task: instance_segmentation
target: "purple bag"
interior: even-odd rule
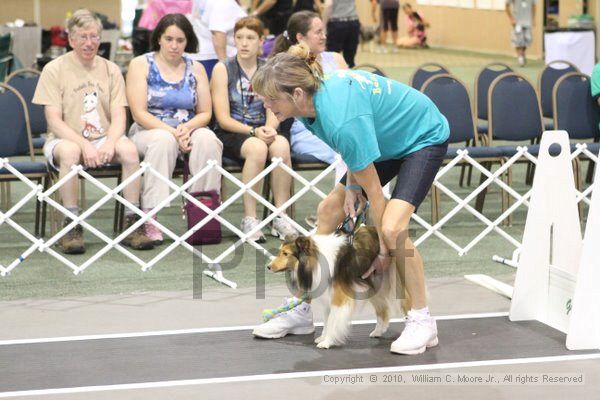
[[[186,242],[192,245],[209,244],[216,244],[221,242],[222,238],[220,221],[212,219],[198,230],[186,239]],[[207,216],[207,213],[191,202],[185,200],[184,209],[186,216],[188,229],[190,229]],[[197,199],[203,204],[212,210],[214,210],[219,207],[220,203],[219,193],[215,190],[203,192],[193,192],[189,194]]]
[[[221,228],[220,222],[216,219],[212,219],[185,240],[191,245],[212,244],[220,243],[222,239]],[[183,210],[187,221],[188,230],[190,229],[207,216],[207,213],[191,202],[184,200]],[[220,206],[220,194],[215,190],[210,191],[192,192],[189,194],[213,211]],[[189,175],[189,165],[187,157],[184,160],[183,182],[187,182]]]

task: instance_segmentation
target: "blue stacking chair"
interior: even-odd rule
[[[490,146],[494,146],[494,141],[500,141],[517,142],[509,145],[496,146],[507,158],[512,157],[517,151],[517,147],[526,145],[530,154],[537,155],[539,150],[539,141],[544,129],[539,99],[533,85],[525,78],[518,74],[509,72],[497,77],[490,86],[488,97],[489,125],[487,140]],[[512,172],[510,168],[507,172],[507,184],[512,186]],[[506,204],[510,206],[510,197],[506,197]],[[528,167],[530,167],[529,161],[525,159],[523,161],[528,163]],[[483,207],[483,203],[477,206]]]
[[[446,159],[450,160],[456,157],[457,150],[462,149],[468,150],[470,156],[485,164],[489,160],[500,161],[504,159],[503,154],[495,148],[479,146],[469,93],[465,85],[455,77],[448,74],[431,76],[422,86],[421,91],[431,99],[448,121],[450,130],[449,143]],[[433,185],[432,190],[432,223],[437,222],[439,215],[439,206],[440,202],[438,190]],[[461,172],[461,184],[463,178],[465,165],[463,165]]]
[[[477,130],[479,134],[484,135],[488,132],[488,93],[492,82],[499,76],[508,72],[514,72],[508,65],[501,63],[492,63],[483,67],[481,71],[477,75],[475,79],[475,94],[476,116],[478,120],[477,125]],[[485,140],[485,135],[481,138]]]
[[[32,100],[39,80],[40,72],[37,70],[29,68],[24,68],[12,72],[6,79],[6,83],[16,89],[23,97],[27,105],[29,114],[32,136],[34,150],[37,154],[41,154],[45,140],[44,136],[47,132],[47,125],[44,113],[43,105],[33,104]]]
[[[409,86],[410,86],[417,90],[421,90],[424,83],[429,79],[434,76],[442,74],[450,74],[449,70],[444,66],[440,64],[436,63],[426,63],[417,67],[413,72],[409,80]]]
[[[573,64],[567,61],[560,60],[556,60],[547,64],[541,72],[538,79],[538,90],[543,117],[552,120],[554,115],[552,102],[554,85],[555,85],[559,78],[570,72],[580,72],[578,68]],[[554,130],[554,125],[553,121],[544,121],[545,130]]]
[[[32,143],[28,112],[26,102],[17,90],[6,84],[0,83],[0,128],[0,157],[9,157],[28,156],[30,160],[16,161],[11,161],[11,165],[26,177],[43,185],[44,189],[48,187],[49,179],[47,167],[45,162],[36,162]],[[39,235],[43,228],[45,219],[46,203],[41,207],[39,200],[36,204],[35,225],[35,234]],[[6,168],[1,168],[0,173],[0,182],[4,184],[20,180]],[[4,185],[2,189],[5,206],[8,208],[10,194],[9,185]]]
[[[564,130],[568,132],[570,138],[579,142],[592,139],[587,145],[588,149],[593,153],[597,155],[600,150],[600,108],[596,100],[592,97],[590,77],[578,72],[572,72],[564,75],[558,79],[554,87],[552,97],[554,124],[558,130]],[[586,181],[592,182],[594,163],[590,161]],[[576,168],[578,189],[582,186],[580,169]]]

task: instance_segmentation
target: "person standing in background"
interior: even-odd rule
[[[526,64],[526,49],[531,45],[532,39],[532,27],[534,26],[535,16],[535,0],[506,0],[506,12],[513,28],[512,33],[512,43],[516,50],[518,64],[523,68]]]
[[[380,8],[379,17],[379,27],[380,33],[379,48],[377,52],[387,53],[387,45],[386,47],[388,32],[391,32],[393,43],[396,44],[398,40],[398,24],[399,0],[372,0],[372,15],[374,22],[378,21],[377,14],[377,5],[378,3]],[[395,46],[392,51],[397,51]]]
[[[199,52],[190,55],[192,59],[198,61],[204,66],[209,80],[212,74],[212,70],[218,61],[223,61],[237,53],[233,39],[233,29],[236,22],[247,14],[244,11],[236,0],[194,0],[190,20],[192,24],[199,43]]]
[[[295,13],[301,11],[312,11],[317,13],[320,15],[322,11],[323,4],[321,0],[296,0],[294,6],[293,12]]]
[[[282,33],[285,29],[289,18],[293,12],[294,3],[293,0],[253,0],[251,8],[254,10],[251,15],[259,18],[265,26],[268,32],[265,32],[265,36],[272,35],[276,36]]]
[[[355,57],[359,43],[360,25],[356,8],[355,0],[326,0],[323,20],[326,21],[327,31],[327,39],[326,46],[328,51],[341,52],[349,68],[355,67]]]

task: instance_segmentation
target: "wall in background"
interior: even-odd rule
[[[40,21],[43,28],[48,28],[54,25],[64,25],[67,11],[73,11],[79,8],[88,8],[108,16],[110,21],[115,22],[120,26],[121,6],[121,0],[105,0],[101,1],[95,0],[1,0],[1,4],[0,23],[4,23],[9,21],[13,21],[18,18],[28,21],[35,21],[35,2],[39,3]]]

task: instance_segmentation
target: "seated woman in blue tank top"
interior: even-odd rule
[[[171,178],[179,154],[189,153],[189,167],[192,175],[204,168],[208,160],[216,160],[220,165],[222,157],[222,144],[211,130],[207,128],[212,116],[212,106],[207,75],[202,65],[193,61],[183,53],[198,52],[198,42],[188,19],[183,14],[168,14],[161,19],[153,33],[151,40],[152,52],[133,59],[129,66],[127,77],[127,98],[135,122],[130,129],[129,135],[136,145],[141,157],[164,177]],[[169,187],[153,173],[144,173],[141,201],[143,210],[147,212],[163,201],[169,194]],[[219,172],[213,169],[193,184],[189,191],[220,191],[221,177]],[[163,239],[161,232],[151,223],[145,223],[145,233],[157,243],[162,243]]]
[[[286,165],[291,166],[291,160],[289,143],[286,138],[277,132],[279,123],[274,115],[266,110],[262,101],[254,92],[250,83],[253,75],[264,62],[258,58],[263,39],[263,24],[256,17],[246,17],[239,20],[234,27],[234,42],[238,51],[237,55],[217,64],[214,69],[211,80],[211,91],[214,102],[214,110],[217,123],[216,133],[224,146],[224,153],[226,157],[243,161],[242,179],[245,184],[255,178],[264,168],[267,161],[274,157],[281,157]],[[279,207],[289,200],[291,188],[291,176],[279,167],[270,172],[275,205]],[[256,215],[256,201],[250,194],[243,194],[244,216],[241,223],[241,230],[245,233],[252,232],[260,222]],[[273,221],[271,234],[282,239],[287,235],[293,235],[298,233],[284,217],[278,216]],[[261,243],[266,240],[261,230],[257,230],[248,239]],[[252,189],[260,194],[260,181]]]

